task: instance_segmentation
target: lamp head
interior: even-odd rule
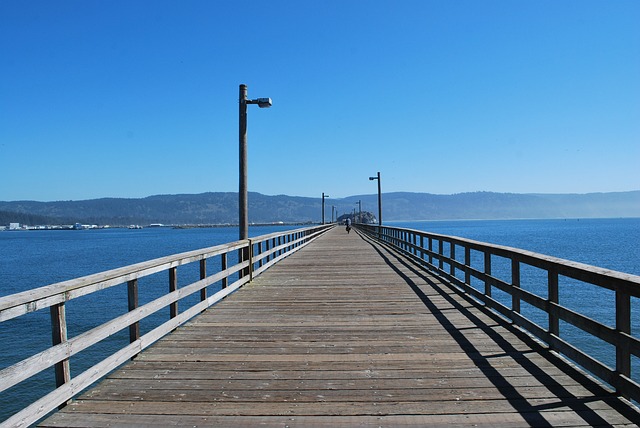
[[[255,100],[260,108],[268,108],[272,106],[272,102],[271,98],[259,98]]]
[[[272,102],[271,98],[256,98],[258,99],[246,100],[247,105],[248,104],[256,104],[261,108],[268,108],[272,106]]]

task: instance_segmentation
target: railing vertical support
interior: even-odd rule
[[[128,294],[128,310],[131,311],[135,310],[138,306],[139,302],[138,293],[138,279],[134,279],[127,282]],[[134,342],[140,338],[140,332],[139,321],[129,325],[129,337],[130,343]]]
[[[441,272],[443,270],[443,266],[444,260],[443,261],[444,253],[444,247],[443,240],[439,238],[438,243],[438,255],[439,253],[438,262],[439,260],[438,267]]]
[[[618,335],[618,340],[616,344],[616,370],[617,374],[631,378],[631,356],[628,341],[623,339],[623,334],[631,334],[631,312],[630,295],[617,288],[616,293],[616,328]],[[627,394],[622,394],[627,398]]]
[[[433,265],[433,239],[430,237],[428,237],[428,248],[429,252],[428,257],[428,261],[429,265]]]
[[[262,242],[260,242],[257,244],[258,248],[258,255],[261,255],[263,251],[262,250]],[[262,267],[263,265],[263,260],[261,257],[258,263],[258,267]]]
[[[271,258],[270,251],[270,240],[266,240],[265,243],[265,252],[267,253],[266,257],[266,261],[267,263],[269,262]]]
[[[491,254],[485,250],[484,255],[484,274],[487,276],[491,276],[492,271],[491,273],[492,268],[491,263]],[[485,278],[485,287],[484,294],[490,298],[492,294],[491,285],[489,278]]]
[[[249,248],[251,244],[248,240],[247,247],[239,249],[238,252],[238,256],[240,264],[241,263],[246,261],[250,261],[250,248]],[[239,271],[239,279],[241,279],[251,274],[250,273],[251,267],[249,266],[245,268],[244,268]]]
[[[169,293],[176,291],[178,287],[177,278],[177,269],[178,268],[174,267],[169,269]],[[177,301],[170,304],[170,318],[175,318],[178,314],[178,303]]]
[[[65,302],[50,306],[50,310],[52,330],[52,342],[53,346],[63,343],[67,341],[67,328]],[[56,387],[59,387],[71,380],[69,359],[67,358],[55,364],[55,371]],[[58,408],[63,408],[68,403],[62,403]]]
[[[200,280],[202,280],[206,278],[207,274],[207,260],[203,258],[199,263],[199,271],[200,275],[199,276]],[[207,299],[207,288],[205,287],[200,290],[200,301],[208,300]]]
[[[227,254],[226,252],[221,255],[221,271],[226,271],[227,267]],[[225,275],[222,280],[221,288],[223,289],[227,288],[228,284],[228,275]]]
[[[248,251],[248,255],[249,265],[248,269],[249,279],[250,283],[253,279],[254,267],[254,245],[252,241],[253,240],[249,240]]]
[[[511,283],[512,287],[516,288],[520,288],[520,262],[513,257],[511,260],[511,274],[512,278]],[[519,298],[512,292],[512,311],[516,313],[520,313],[521,309],[521,303]]]
[[[450,275],[455,278],[455,262],[454,264],[455,258],[455,249],[456,247],[454,242],[450,242]]]
[[[557,315],[556,306],[559,302],[559,295],[558,272],[554,269],[548,269],[548,292],[549,310],[548,308],[549,316],[549,333],[552,335],[559,336],[559,319]]]
[[[471,285],[471,271],[470,273],[471,265],[471,250],[469,246],[464,246],[465,252],[465,261],[464,261],[466,269],[465,270],[465,284],[470,287]],[[467,292],[466,289],[465,292]]]

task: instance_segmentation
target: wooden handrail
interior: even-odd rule
[[[39,310],[50,309],[53,342],[52,346],[15,364],[0,370],[0,393],[51,367],[56,367],[56,389],[29,405],[0,424],[4,426],[29,426],[57,407],[62,406],[76,394],[149,346],[174,329],[236,290],[269,267],[311,242],[335,225],[323,225],[275,233],[198,250],[181,253],[46,286],[0,298],[0,323]],[[127,284],[126,293],[122,298],[128,300],[128,312],[74,337],[67,337],[66,303],[76,298],[101,291],[120,284]],[[129,329],[130,343],[78,375],[72,378],[69,363],[69,358],[124,329]],[[167,293],[143,305],[138,307],[138,279],[163,271],[168,272],[169,285]],[[170,307],[171,316],[169,320],[141,336],[138,322],[166,307]],[[178,287],[177,268],[195,262],[199,262],[199,281]],[[198,302],[185,310],[178,311],[177,302],[195,293],[199,293]],[[234,255],[248,248],[250,259],[228,266],[228,254]],[[221,256],[221,266],[219,272],[207,272],[206,260],[215,256]],[[221,281],[221,289],[209,297],[206,292],[207,287]],[[263,246],[262,242],[273,242],[277,239],[287,242],[281,245]],[[239,273],[238,279],[234,281],[229,277]],[[249,275],[241,275],[246,268],[250,271]]]
[[[588,371],[611,385],[624,397],[640,402],[640,386],[637,372],[632,379],[631,356],[640,357],[640,339],[637,332],[631,333],[631,297],[640,298],[640,276],[615,271],[515,248],[487,243],[456,237],[403,228],[359,224],[355,227],[366,236],[387,245],[408,257],[421,267],[444,278],[456,291],[466,294],[547,344],[549,348],[577,363]],[[562,287],[561,277],[615,291],[615,327],[611,327],[575,310],[563,306],[559,300],[559,294]],[[570,324],[588,334],[607,342],[615,347],[615,368],[611,368],[604,362],[569,343],[561,334],[560,321]],[[547,295],[543,296],[522,287],[522,266],[531,266],[546,272],[546,283],[541,285]],[[546,327],[540,325],[536,320],[525,317],[521,312],[521,301],[547,313]],[[506,260],[509,272],[504,272],[511,282],[499,278],[491,261],[498,257]],[[499,299],[491,294],[494,289],[510,295],[508,299]]]

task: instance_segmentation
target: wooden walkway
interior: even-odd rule
[[[640,420],[635,408],[605,390],[528,339],[443,286],[437,279],[421,272],[401,257],[338,227],[255,279],[252,283],[172,333],[63,409],[43,422],[41,426],[279,426],[427,426],[451,424],[455,426],[633,426]]]

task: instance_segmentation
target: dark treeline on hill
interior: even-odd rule
[[[54,218],[44,216],[18,212],[0,211],[0,226],[5,225],[12,223],[17,223],[29,225],[39,225],[54,224],[69,223],[61,221],[64,219]]]
[[[640,217],[640,191],[579,194],[518,194],[483,192],[464,193],[451,195],[439,195],[423,193],[383,193],[383,221],[474,219],[555,218]],[[87,224],[110,225],[149,224],[153,223],[174,224],[238,224],[238,202],[237,193],[212,193],[198,194],[159,195],[136,199],[106,198],[89,200],[44,202],[28,201],[0,202],[0,224],[17,223],[32,225],[45,224],[72,224],[77,222]],[[293,222],[321,222],[321,198],[298,197],[282,195],[270,196],[257,193],[249,193],[249,219],[250,223]],[[339,199],[325,199],[325,218],[328,222],[332,217],[332,210],[338,217],[359,210],[377,213],[377,194],[352,196]]]

